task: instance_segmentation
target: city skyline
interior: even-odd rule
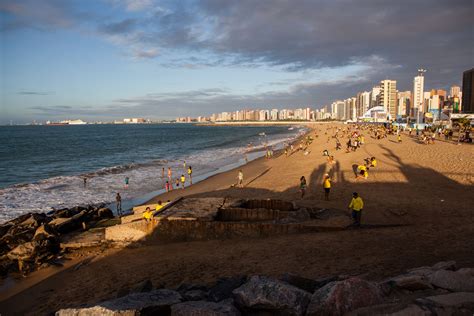
[[[180,116],[195,116],[246,108],[250,105],[270,109],[290,106],[319,108],[339,99],[343,100],[350,96],[368,99],[357,94],[386,79],[397,81],[397,91],[413,91],[413,80],[420,66],[428,70],[424,80],[424,92],[434,89],[448,90],[452,85],[461,86],[463,72],[473,66],[472,4],[469,0],[439,1],[360,2],[334,1],[329,3],[276,1],[256,4],[252,0],[229,3],[218,1],[200,1],[106,0],[90,2],[77,1],[33,0],[7,1],[0,3],[0,22],[2,77],[0,124],[8,124],[11,120],[22,123],[38,120],[82,119],[92,121],[104,121],[136,116],[154,119],[173,119]]]

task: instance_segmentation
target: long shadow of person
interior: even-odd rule
[[[353,164],[352,167],[353,172],[355,177],[359,176],[358,175],[358,166],[357,164]]]

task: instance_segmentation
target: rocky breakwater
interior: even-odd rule
[[[0,225],[0,275],[4,276],[10,272],[19,272],[26,274],[56,260],[61,254],[60,241],[64,236],[75,231],[87,229],[96,226],[105,220],[115,217],[111,210],[102,206],[77,207],[53,211],[47,214],[43,213],[32,213],[26,214]]]
[[[209,285],[183,284],[175,289],[154,288],[150,281],[144,281],[132,288],[119,289],[116,298],[87,307],[61,309],[55,314],[58,316],[105,315],[208,315],[392,315],[470,315],[474,312],[474,269],[470,268],[457,269],[455,261],[439,263],[430,267],[423,267],[410,270],[403,274],[377,282],[368,280],[355,276],[331,276],[317,279],[313,279],[287,274],[279,278],[272,278],[264,276],[237,276],[218,279],[216,283]]]

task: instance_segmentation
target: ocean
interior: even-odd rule
[[[252,160],[264,155],[265,143],[277,149],[282,148],[284,143],[297,137],[304,130],[300,128],[290,129],[286,126],[200,126],[189,124],[144,124],[142,125],[93,125],[71,126],[0,126],[0,224],[27,212],[46,212],[64,207],[113,202],[116,192],[121,192],[124,206],[130,207],[136,203],[142,203],[153,196],[163,192],[162,168],[172,167],[174,179],[184,173],[183,162],[188,166],[192,166],[194,182],[204,179],[214,174],[245,164],[245,154],[250,143],[253,149],[247,159]],[[124,190],[124,179],[129,178],[129,187]],[[83,178],[87,178],[87,184],[84,188]]]

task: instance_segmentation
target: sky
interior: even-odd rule
[[[178,116],[195,116],[247,108],[293,108],[304,106],[319,108],[336,100],[353,96],[358,92],[370,89],[383,79],[396,80],[399,91],[411,90],[418,67],[426,68],[425,89],[448,89],[452,84],[461,85],[462,72],[474,66],[474,2],[470,0],[314,0],[310,1],[290,0],[242,0],[238,1],[204,0],[163,1],[157,0],[0,0],[0,124],[49,120],[76,119],[105,121],[127,117],[144,117],[152,119],[172,119]]]

